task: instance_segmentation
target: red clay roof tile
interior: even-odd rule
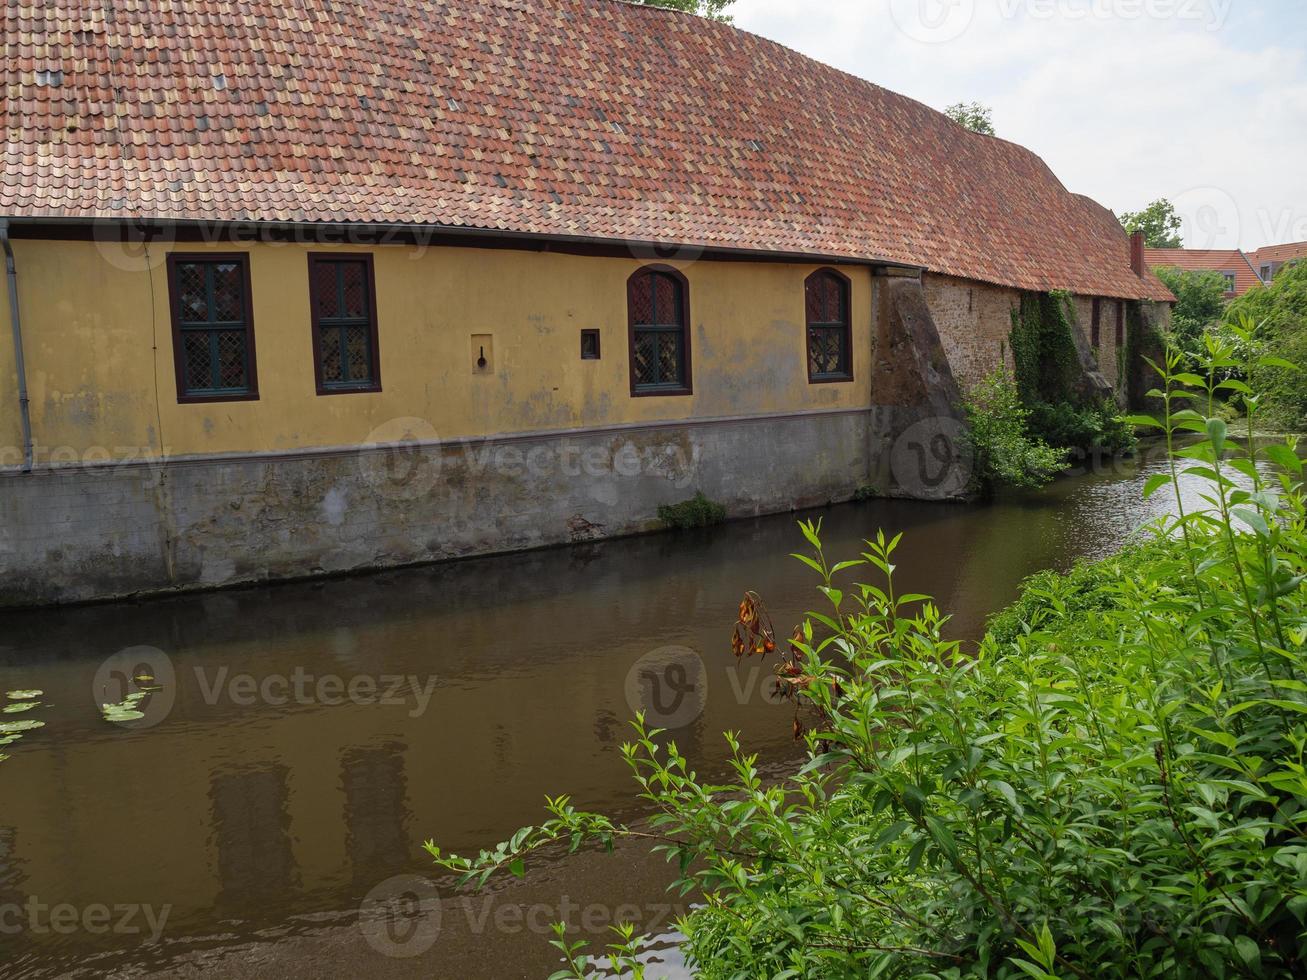
[[[1247,256],[1240,250],[1166,249],[1150,249],[1145,249],[1145,261],[1150,268],[1172,267],[1192,271],[1228,272],[1235,276],[1235,288],[1232,295],[1242,295],[1257,286],[1262,285],[1262,281]]]
[[[395,222],[889,261],[1026,289],[1170,300],[1160,281],[1130,272],[1128,241],[1110,211],[1066,190],[1038,156],[1017,145],[967,132],[928,107],[729,26],[670,11],[607,0],[307,0],[293,6],[266,0],[46,0],[37,8],[7,0],[1,80],[10,109],[4,137],[0,213],[16,217]],[[35,85],[32,50],[65,72],[61,84]],[[36,162],[61,168],[49,177],[35,177]],[[66,116],[80,120],[75,134],[63,133]]]

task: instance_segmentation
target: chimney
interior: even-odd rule
[[[1130,255],[1131,267],[1137,276],[1141,277],[1145,276],[1145,237],[1143,231],[1137,230],[1130,237]]]

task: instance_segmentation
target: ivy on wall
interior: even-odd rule
[[[1134,435],[1121,419],[1117,407],[1111,399],[1098,400],[1087,393],[1079,349],[1073,332],[1078,329],[1072,295],[1059,291],[1045,294],[1024,293],[1019,306],[1012,310],[1011,342],[1016,388],[1028,415],[1029,434],[1054,447],[1087,453],[1102,452],[1112,453],[1129,452],[1134,448]],[[1118,356],[1128,358],[1132,355],[1118,351]]]
[[[1070,294],[1058,292],[1047,294],[1024,293],[1019,307],[1012,309],[1012,328],[1010,339],[1017,387],[1023,402],[1029,407],[1039,402],[1053,403],[1067,400],[1069,394],[1078,388],[1080,368],[1079,356],[1072,332],[1074,317]]]

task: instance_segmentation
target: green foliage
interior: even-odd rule
[[[715,20],[730,23],[733,18],[724,12],[734,4],[735,0],[633,0],[638,3],[683,11]]]
[[[1192,359],[1201,356],[1204,335],[1221,323],[1226,309],[1225,289],[1227,283],[1219,272],[1182,270],[1177,268],[1162,267],[1154,270],[1158,276],[1177,298],[1172,314],[1171,329],[1175,345]]]
[[[680,923],[690,961],[699,977],[1191,978],[1303,976],[1307,965],[1307,529],[1301,462],[1291,443],[1241,452],[1223,423],[1190,408],[1211,400],[1234,349],[1217,345],[1204,358],[1209,379],[1190,379],[1174,351],[1160,369],[1161,418],[1135,420],[1158,430],[1172,452],[1170,474],[1151,480],[1144,493],[1173,492],[1177,514],[1153,527],[1152,540],[1120,559],[1029,582],[1015,614],[1000,618],[976,651],[944,638],[947,616],[926,596],[899,592],[894,561],[901,538],[878,534],[857,559],[832,565],[822,551],[819,525],[800,524],[812,552],[799,556],[818,576],[822,608],[805,616],[779,678],[810,718],[808,763],[789,779],[764,779],[753,756],[729,733],[730,777],[712,785],[699,778],[673,742],[637,719],[635,740],[622,749],[652,819],[636,827],[574,809],[565,797],[548,801],[549,819],[474,858],[449,856],[427,843],[438,865],[479,886],[501,869],[523,875],[531,852],[555,844],[610,846],[617,837],[651,841],[670,860],[680,893],[698,889],[704,901]],[[1205,485],[1206,510],[1189,511],[1177,485],[1182,472]],[[629,931],[612,952],[617,962],[635,952]],[[1180,450],[1178,436],[1198,436]]]
[[[1081,371],[1079,355],[1072,332],[1075,328],[1071,312],[1070,297],[1063,292],[1045,294],[1027,294],[1023,296],[1019,308],[1013,310],[1010,343],[1014,360],[1016,382],[1022,401],[1028,406],[1041,402],[1053,403],[1067,399],[1077,385]]]
[[[1307,261],[1282,268],[1272,283],[1264,287],[1254,289],[1230,302],[1226,312],[1226,329],[1234,343],[1239,343],[1237,326],[1247,331],[1250,324],[1258,324],[1255,342],[1249,354],[1253,358],[1269,355],[1297,364],[1307,364]],[[1307,382],[1302,373],[1274,364],[1264,364],[1253,369],[1246,379],[1262,403],[1262,417],[1266,423],[1294,431],[1307,430]]]
[[[961,102],[948,106],[945,110],[945,115],[968,130],[985,135],[997,135],[992,122],[992,109],[978,102],[965,103]]]
[[[1013,355],[1018,395],[1028,411],[1027,429],[1030,437],[1058,449],[1067,449],[1082,453],[1129,453],[1137,446],[1131,428],[1124,424],[1114,403],[1085,401],[1078,394],[1083,369],[1073,333],[1075,327],[1071,297],[1062,291],[1048,294],[1026,294],[1018,308],[1012,311],[1012,328],[1009,339]]]
[[[1126,232],[1132,234],[1140,229],[1144,232],[1146,245],[1151,248],[1179,248],[1183,246],[1181,234],[1182,222],[1175,212],[1174,206],[1165,199],[1158,199],[1139,212],[1124,212],[1118,217]]]
[[[1082,454],[1104,454],[1113,456],[1133,453],[1138,445],[1132,426],[1126,423],[1114,402],[1106,400],[1080,405],[1065,400],[1055,403],[1037,402],[1029,408],[1029,429],[1040,439],[1055,447],[1075,450]]]
[[[1035,488],[1045,484],[1066,465],[1066,453],[1051,448],[1041,440],[1029,434],[1028,411],[1023,404],[1014,382],[1006,373],[999,371],[990,375],[969,392],[962,405],[968,422],[970,444],[973,460],[973,491],[989,491],[1000,488]]]
[[[673,505],[661,505],[658,509],[658,517],[667,527],[679,529],[700,528],[722,523],[726,518],[726,511],[724,506],[709,499],[700,491],[692,499]]]

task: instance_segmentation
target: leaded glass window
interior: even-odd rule
[[[688,290],[684,278],[673,270],[659,267],[639,270],[630,280],[628,290],[631,329],[632,391],[636,394],[688,394],[691,388],[688,328]]]
[[[255,397],[256,393],[250,298],[248,292],[248,261],[245,255],[207,257],[175,255],[170,257],[171,285],[179,399],[188,400]]]
[[[851,324],[850,319],[850,289],[848,279],[833,270],[820,270],[808,278],[805,289],[808,373],[810,382],[844,381],[852,379]]]
[[[321,393],[344,391],[375,391],[379,386],[373,277],[370,259],[365,256],[335,257],[312,256],[310,262],[310,289],[313,314],[315,352],[318,387]]]

